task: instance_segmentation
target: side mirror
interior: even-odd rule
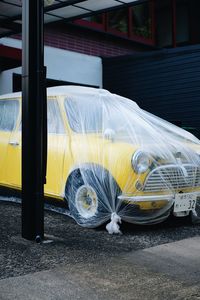
[[[103,134],[104,138],[109,140],[113,142],[114,142],[116,134],[116,132],[112,129],[110,128],[106,128]]]

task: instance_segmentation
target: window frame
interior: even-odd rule
[[[74,23],[78,25],[86,27],[91,28],[91,27],[98,30],[103,31],[105,30],[105,25],[106,21],[105,18],[105,14],[102,14],[102,23],[98,23],[93,21],[84,20],[84,19],[75,20]]]
[[[129,38],[130,23],[129,22],[129,14],[130,8],[128,8],[126,12],[127,22],[127,32],[123,32],[114,28],[110,27],[109,24],[109,13],[110,12],[106,13],[106,20],[107,28],[106,26],[107,32],[114,34],[115,35],[116,35],[124,37],[128,37]]]
[[[136,41],[147,44],[151,45],[155,45],[155,0],[150,0],[152,1],[146,2],[149,4],[149,13],[151,17],[152,22],[151,23],[151,27],[152,37],[150,38],[141,37],[135,34],[134,33],[134,25],[132,27],[132,24],[134,24],[132,15],[132,8],[136,7],[135,6],[143,4],[143,3],[138,4],[133,6],[129,8],[129,22],[130,38]]]
[[[102,23],[100,24],[96,22],[92,21],[89,21],[81,19],[73,21],[74,24],[100,31],[108,33],[114,36],[116,36],[140,43],[154,46],[156,41],[155,40],[155,29],[156,31],[155,24],[155,0],[146,0],[148,1],[144,2],[149,4],[149,8],[152,21],[151,28],[152,33],[152,37],[148,38],[140,37],[134,34],[132,28],[132,8],[137,5],[141,5],[143,3],[137,4],[132,5],[128,5],[125,7],[127,10],[127,32],[122,32],[116,29],[109,27],[109,12],[103,13],[102,14]],[[119,9],[123,9],[121,8],[119,7]]]

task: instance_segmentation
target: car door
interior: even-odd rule
[[[47,168],[47,181],[45,185],[45,194],[52,196],[59,196],[62,184],[62,179],[63,165],[64,157],[67,145],[67,138],[63,121],[61,116],[60,109],[56,98],[48,98],[47,105],[47,114],[48,122],[47,120],[48,134],[48,145]],[[11,142],[10,146],[8,150],[7,169],[7,183],[15,187],[21,187],[21,123],[19,127],[12,135]],[[13,165],[15,165],[15,169],[17,174],[13,173]]]
[[[18,173],[17,164],[15,160],[14,156],[12,156],[12,151],[9,150],[16,146],[12,143],[14,142],[13,137],[15,134],[18,118],[19,120],[19,112],[20,110],[19,99],[1,99],[0,102],[0,181],[1,185],[10,185],[9,176],[9,172],[12,171],[12,175],[14,178]],[[12,168],[10,171],[10,166],[12,166]],[[17,180],[15,177],[15,182]]]

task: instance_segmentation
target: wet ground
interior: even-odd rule
[[[22,275],[55,268],[59,266],[66,266],[77,265],[77,269],[81,264],[88,264],[88,266],[106,264],[111,259],[116,259],[122,255],[134,252],[141,249],[145,249],[162,244],[169,243],[192,237],[200,237],[200,225],[191,225],[188,220],[180,219],[171,219],[162,224],[151,226],[136,226],[128,224],[121,225],[122,235],[109,235],[104,226],[98,229],[89,229],[83,228],[76,224],[75,221],[68,216],[49,211],[45,211],[45,233],[48,240],[53,240],[49,243],[37,244],[34,242],[27,241],[21,238],[21,205],[14,203],[0,202],[0,279]]]

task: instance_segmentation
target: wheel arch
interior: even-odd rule
[[[81,174],[81,172],[80,170],[82,169],[95,171],[95,170],[99,172],[105,172],[105,174],[107,174],[112,177],[113,181],[114,180],[118,187],[120,187],[119,186],[115,178],[111,172],[109,170],[102,166],[98,164],[94,163],[84,163],[80,165],[75,165],[71,171],[70,172],[66,180],[64,192],[64,197],[67,201],[66,192],[67,194],[67,189],[69,185],[71,179],[74,174]]]

